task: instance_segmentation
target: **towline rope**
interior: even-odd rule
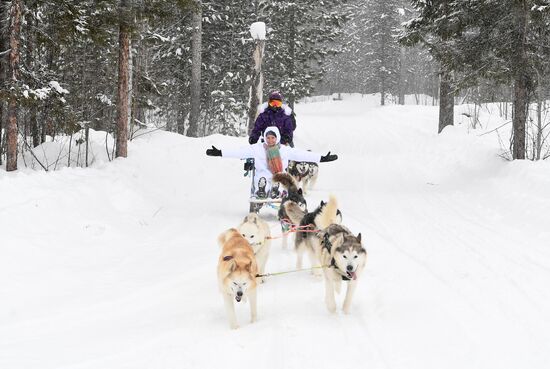
[[[322,269],[330,266],[328,265],[323,265],[321,266],[315,266],[310,268],[306,268],[293,270],[278,272],[272,273],[258,274],[257,273],[256,278],[264,277],[268,277],[280,275],[306,271],[311,271],[315,269]]]

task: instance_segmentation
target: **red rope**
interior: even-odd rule
[[[315,226],[312,224],[304,225],[302,226],[291,223],[290,220],[286,219],[281,219],[281,223],[285,224],[289,226],[289,230],[285,232],[283,232],[281,236],[271,237],[266,237],[266,239],[278,239],[290,233],[315,233],[319,231],[316,229],[307,229]]]

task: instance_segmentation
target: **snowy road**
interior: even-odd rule
[[[221,148],[244,144],[245,139],[219,136],[192,139],[161,132],[144,136],[130,145],[130,158],[89,169],[66,169],[53,173],[0,173],[0,229],[0,368],[20,369],[225,368],[397,368],[546,368],[550,359],[550,241],[548,210],[550,206],[550,163],[508,162],[501,160],[495,136],[466,133],[465,123],[436,134],[437,108],[417,106],[377,106],[370,100],[351,99],[298,105],[297,146],[325,153],[328,149],[340,155],[338,162],[322,164],[317,189],[307,197],[311,208],[331,193],[337,196],[347,227],[363,234],[368,254],[367,266],[358,287],[350,316],[340,311],[331,315],[325,309],[323,281],[305,272],[272,277],[259,290],[259,322],[248,323],[248,305],[238,306],[239,331],[229,330],[215,275],[218,252],[216,237],[222,230],[238,224],[246,213],[249,179],[242,176],[242,161],[204,157],[204,150],[213,144]],[[289,270],[295,266],[295,254],[274,241],[267,269],[273,271]],[[278,233],[273,210],[263,214]]]

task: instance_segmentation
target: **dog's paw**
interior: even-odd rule
[[[328,301],[327,299],[326,304],[327,308],[330,313],[335,313],[336,311],[336,305],[334,301]]]
[[[343,309],[344,314],[349,315],[351,312],[351,306],[344,304]]]

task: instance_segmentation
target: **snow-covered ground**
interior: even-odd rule
[[[213,144],[222,149],[245,144],[245,138],[217,136],[193,139],[159,131],[136,139],[129,146],[129,158],[108,163],[97,160],[91,169],[67,168],[47,173],[26,169],[13,173],[0,172],[0,369],[242,368],[458,368],[547,368],[550,360],[550,233],[547,216],[550,208],[550,162],[504,161],[496,134],[479,135],[503,123],[497,115],[483,115],[483,130],[469,130],[460,106],[455,114],[460,123],[437,136],[437,106],[377,106],[377,98],[355,98],[342,101],[321,101],[298,105],[297,146],[325,153],[329,150],[340,155],[338,162],[322,164],[317,188],[307,198],[312,205],[334,193],[339,200],[346,226],[363,234],[369,257],[353,303],[351,316],[325,310],[323,282],[306,272],[274,276],[258,288],[259,321],[248,323],[248,305],[237,306],[241,329],[230,331],[217,285],[215,268],[219,252],[215,237],[222,231],[239,223],[246,213],[249,182],[238,160],[205,157],[204,150]],[[272,272],[294,269],[295,256],[291,250],[283,250],[278,239],[273,245],[267,269]],[[278,234],[274,210],[260,213],[273,225],[273,233]]]

